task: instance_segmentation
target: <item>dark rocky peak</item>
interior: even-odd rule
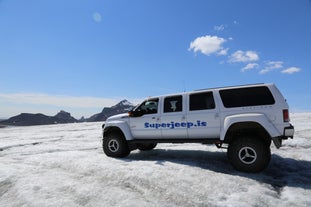
[[[111,107],[107,107],[103,108],[102,112],[94,115],[87,119],[87,121],[104,121],[109,117],[113,115],[114,115],[127,112],[131,109],[134,105],[125,99],[123,100],[117,104]]]
[[[125,99],[119,102],[119,103],[112,107],[120,107],[129,106],[133,106],[133,104],[127,100]]]
[[[39,114],[22,113],[21,114],[10,118],[7,120],[1,121],[2,124],[7,125],[24,126],[37,125],[52,124],[53,122],[53,120],[51,120],[51,117],[38,113]]]
[[[83,115],[79,120],[79,122],[83,122],[87,121],[87,120]]]
[[[53,117],[60,120],[56,120],[56,122],[65,123],[77,122],[77,120],[73,117],[72,117],[70,113],[62,110]]]
[[[71,114],[68,112],[62,110],[53,117],[55,117],[59,118],[66,119],[71,117]]]

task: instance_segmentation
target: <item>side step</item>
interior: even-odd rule
[[[212,138],[206,139],[207,138],[203,139],[140,139],[130,140],[127,142],[135,144],[142,143],[195,143],[210,144],[214,144],[220,142],[220,139],[218,138]]]

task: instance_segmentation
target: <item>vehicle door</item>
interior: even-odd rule
[[[178,139],[187,138],[186,116],[184,99],[182,95],[175,95],[177,96],[172,96],[164,97],[163,100],[163,106],[161,110],[161,117],[159,121],[161,127],[162,135],[162,139]]]
[[[188,138],[192,139],[201,138],[219,138],[220,130],[220,121],[219,110],[216,106],[214,96],[212,91],[198,92],[189,94],[188,98],[187,117],[187,122]]]
[[[161,138],[161,130],[158,123],[159,117],[159,98],[153,98],[155,99],[150,99],[145,101],[132,111],[132,115],[130,115],[130,121],[129,121],[132,134],[135,139],[156,139]]]

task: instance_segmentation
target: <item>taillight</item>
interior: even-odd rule
[[[283,109],[283,121],[285,122],[289,122],[289,120],[290,122],[289,113],[288,109]]]

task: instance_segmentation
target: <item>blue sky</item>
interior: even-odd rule
[[[311,72],[311,0],[262,0],[258,1],[240,0],[235,1],[213,0],[196,0],[192,1],[168,0],[65,0],[0,0],[0,118],[6,118],[25,112],[54,115],[61,110],[66,110],[77,118],[90,116],[101,111],[103,107],[113,105],[125,98],[132,102],[137,103],[145,97],[212,87],[264,82],[276,84],[288,101],[292,111],[311,111]]]

